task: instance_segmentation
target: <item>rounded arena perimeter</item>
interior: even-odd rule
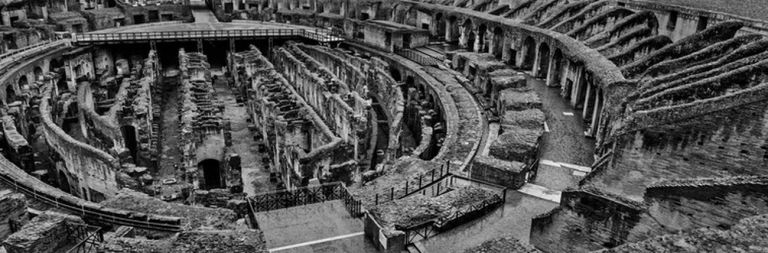
[[[307,252],[434,252],[764,252],[768,247],[768,66],[768,2],[757,0],[447,0],[5,0],[0,2],[0,153],[0,252]]]

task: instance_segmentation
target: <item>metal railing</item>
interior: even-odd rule
[[[422,191],[438,183],[438,192],[440,192],[439,183],[451,175],[450,170],[450,164],[446,163],[439,168],[428,171],[416,177],[410,178],[406,180],[402,188],[398,187],[390,187],[389,192],[384,194],[376,193],[374,204],[377,205],[389,202],[397,199],[401,199]]]
[[[17,192],[22,193],[36,200],[60,209],[68,211],[72,214],[78,215],[88,222],[100,224],[123,225],[158,231],[176,232],[181,231],[181,218],[173,217],[167,217],[174,219],[168,220],[160,220],[148,214],[128,211],[123,214],[116,213],[109,210],[103,210],[103,207],[95,204],[91,205],[85,205],[76,201],[76,197],[71,196],[72,199],[65,199],[60,196],[54,196],[50,193],[53,189],[45,189],[39,190],[30,185],[46,185],[43,187],[49,187],[44,182],[38,181],[27,186],[23,183],[19,183],[20,179],[14,178],[12,175],[0,174],[0,180],[12,187]]]
[[[190,39],[222,39],[237,38],[260,37],[299,37],[324,42],[340,41],[344,39],[333,35],[328,31],[320,29],[311,30],[301,29],[251,29],[247,30],[208,30],[186,31],[143,32],[107,33],[94,33],[78,34],[73,37],[73,41],[77,43],[98,42],[133,41],[167,40]]]
[[[66,252],[69,253],[84,253],[95,252],[100,244],[104,241],[103,234],[100,227],[90,226],[83,224],[72,224],[66,223],[65,226],[69,237],[74,239],[79,242]]]
[[[294,189],[269,192],[260,194],[247,198],[253,212],[263,212],[311,204],[335,200],[342,200],[350,214],[354,217],[359,217],[363,214],[360,201],[355,199],[350,193],[348,189],[340,181],[335,183],[323,184],[316,186],[303,187]]]

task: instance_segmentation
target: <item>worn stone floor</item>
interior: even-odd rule
[[[255,217],[260,229],[264,232],[267,245],[271,252],[337,252],[344,253],[371,252],[372,246],[365,242],[362,234],[363,230],[362,220],[354,218],[346,211],[343,201],[339,200],[325,202],[276,210],[265,212],[256,213]]]
[[[575,110],[560,95],[560,88],[547,87],[542,80],[528,76],[528,85],[540,96],[542,103],[542,110],[545,114],[547,130],[543,138],[540,154],[541,161],[538,175],[534,183],[553,190],[561,191],[568,187],[576,185],[583,176],[573,168],[577,166],[588,167],[594,162],[593,158],[595,143],[593,139],[587,138],[584,134],[585,130],[580,110]]]
[[[172,177],[176,175],[174,165],[179,164],[180,167],[181,152],[179,144],[180,135],[179,122],[179,110],[178,99],[179,95],[178,82],[170,82],[164,93],[164,98],[161,102],[161,116],[162,120],[161,127],[161,158],[159,162],[159,167],[156,175],[160,177]]]
[[[258,146],[254,139],[254,135],[248,128],[248,122],[249,116],[245,104],[238,104],[234,93],[228,86],[224,78],[217,78],[218,81],[213,84],[216,91],[216,97],[223,102],[225,107],[224,116],[231,123],[232,139],[232,148],[241,158],[242,175],[244,192],[250,196],[256,193],[274,190],[275,186],[269,180],[269,172],[262,163],[262,154],[258,152]],[[221,75],[221,71],[213,72],[216,75]]]

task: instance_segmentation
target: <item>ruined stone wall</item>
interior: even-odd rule
[[[187,20],[193,17],[188,5],[182,4],[171,4],[149,5],[142,5],[144,6],[130,4],[122,0],[115,0],[117,4],[117,8],[123,12],[125,16],[125,25],[127,25],[165,21],[182,20]]]
[[[50,104],[53,99],[51,95],[52,88],[49,85],[44,93],[40,107],[40,111],[43,122],[42,129],[47,142],[55,152],[57,152],[65,164],[68,173],[77,177],[77,181],[80,185],[75,186],[79,196],[94,201],[99,201],[106,197],[114,195],[120,187],[116,178],[116,174],[119,169],[119,165],[116,159],[107,153],[94,147],[76,140],[63,131],[51,118],[52,112]]]
[[[613,159],[609,168],[594,176],[589,183],[618,194],[622,194],[634,199],[640,199],[645,188],[652,183],[662,179],[676,178],[718,177],[761,174],[768,162],[765,157],[766,132],[768,102],[759,102],[729,109],[707,115],[702,115],[681,123],[663,125],[630,133],[620,137],[614,149]]]
[[[664,231],[659,225],[644,213],[644,206],[640,203],[607,194],[595,189],[563,190],[560,206],[549,212],[536,217],[532,220],[530,236],[530,242],[543,252],[587,252],[616,246],[626,242],[642,240]]]
[[[649,215],[653,217],[669,231],[678,231],[706,227],[726,229],[737,223],[740,219],[768,212],[768,185],[765,177],[737,177],[739,178],[678,180],[674,179],[649,187],[645,195],[645,200],[649,207]]]

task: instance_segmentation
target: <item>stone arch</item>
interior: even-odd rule
[[[493,32],[493,35],[491,43],[490,53],[492,53],[497,59],[501,59],[503,50],[502,49],[504,45],[504,39],[503,30],[499,27],[495,27],[492,32]]]
[[[469,51],[473,51],[473,47],[475,39],[474,28],[473,23],[471,19],[468,18],[463,21],[462,26],[461,32],[460,45],[463,48],[465,48]]]
[[[390,67],[390,76],[397,82],[401,82],[403,81],[402,76],[400,72],[397,68],[393,67]]]
[[[522,69],[528,70],[532,69],[535,61],[535,58],[536,44],[534,40],[531,36],[527,36],[524,40],[522,46],[522,52],[521,52],[523,55],[521,65]]]
[[[36,66],[33,71],[34,75],[35,81],[41,81],[43,79],[43,75],[44,73],[42,67],[38,66]]]
[[[71,193],[71,188],[68,177],[67,176],[63,171],[59,170],[58,177],[59,188],[63,191],[67,193]]]
[[[210,189],[223,188],[224,186],[222,179],[221,167],[220,166],[220,161],[215,159],[206,159],[199,162],[198,165],[199,170],[203,173],[205,189]]]
[[[446,41],[451,42],[458,42],[460,39],[461,34],[460,23],[457,17],[455,16],[449,16],[447,19],[447,28],[445,33],[445,37]]]
[[[479,48],[477,48],[477,51],[483,53],[487,52],[488,46],[487,36],[486,35],[488,31],[486,24],[480,24],[480,25],[477,32],[478,38],[477,36],[478,41],[476,42],[479,46]]]
[[[445,19],[443,15],[443,13],[439,12],[435,14],[434,18],[434,22],[433,22],[435,27],[433,29],[434,32],[433,35],[438,37],[443,36],[445,36],[446,32],[446,24]]]
[[[556,48],[553,54],[552,61],[552,68],[549,73],[548,78],[547,85],[552,86],[560,86],[560,81],[562,77],[563,67],[563,60],[564,62],[562,51],[558,48]]]
[[[537,71],[536,76],[540,78],[545,78],[547,77],[550,59],[549,57],[550,55],[550,49],[549,45],[545,42],[541,42],[539,46],[537,51],[538,53],[537,57],[538,61],[538,65],[536,67]]]

